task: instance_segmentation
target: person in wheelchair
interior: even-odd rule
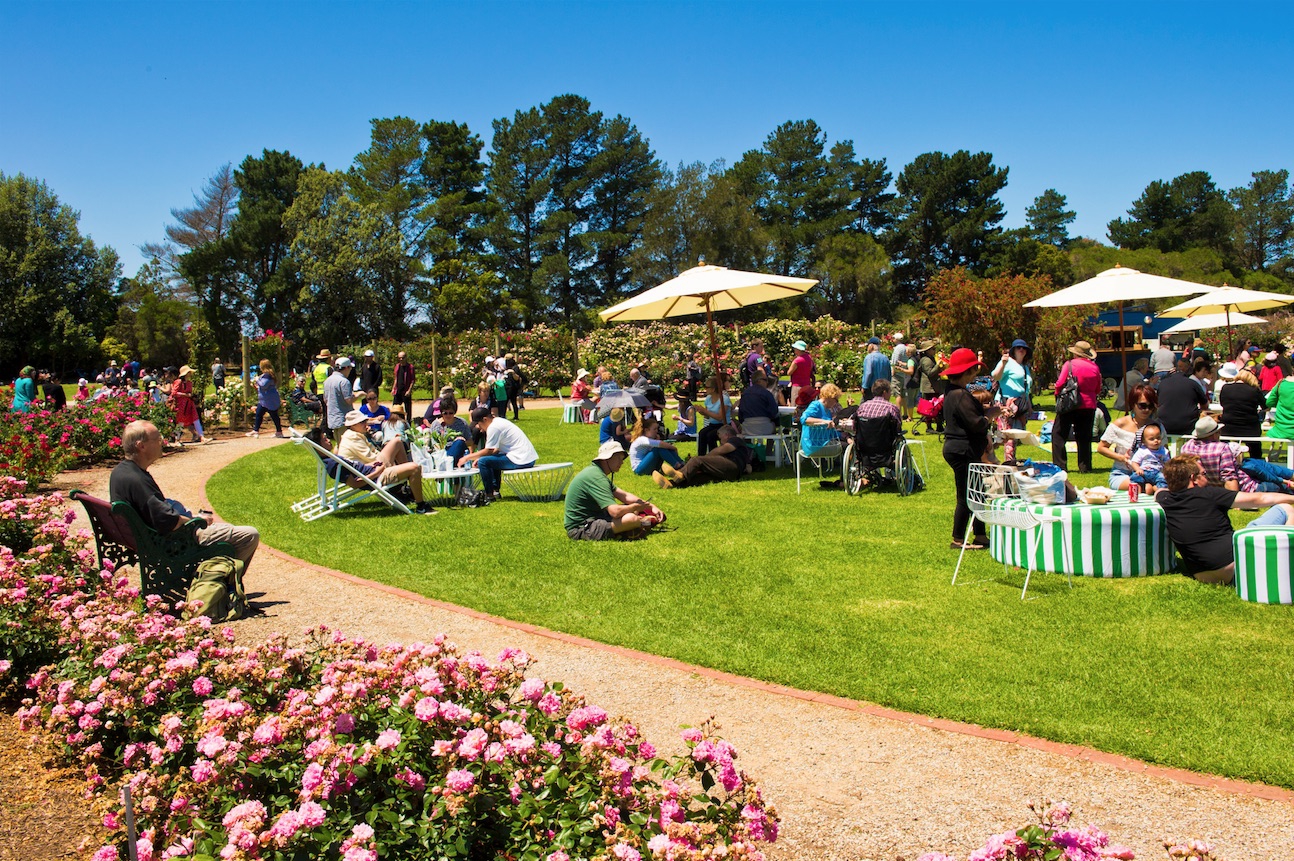
[[[899,407],[891,401],[892,387],[889,380],[879,380],[872,386],[872,397],[857,408],[853,421],[853,440],[845,455],[846,489],[853,495],[864,488],[887,482],[893,482],[904,496],[921,488],[922,482],[904,437]]]

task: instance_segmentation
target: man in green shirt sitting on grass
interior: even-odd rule
[[[606,540],[616,537],[639,537],[664,519],[663,514],[648,502],[615,486],[612,478],[628,455],[617,441],[609,441],[602,444],[592,462],[573,478],[566,491],[564,525],[569,537],[575,540]]]

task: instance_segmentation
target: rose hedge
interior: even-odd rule
[[[256,646],[236,646],[231,628],[215,629],[203,618],[185,622],[163,612],[154,596],[143,605],[125,577],[97,570],[84,533],[70,536],[58,496],[26,497],[19,481],[0,486],[29,549],[0,549],[0,683],[25,679],[30,695],[19,712],[20,726],[45,738],[60,761],[81,767],[111,840],[94,855],[96,861],[125,857],[122,787],[129,785],[139,828],[138,858],[251,859],[337,858],[370,861],[378,856],[415,859],[502,858],[566,861],[573,859],[762,859],[761,846],[777,838],[777,815],[736,763],[737,752],[706,726],[684,732],[685,756],[661,756],[633,725],[583,701],[560,684],[529,676],[530,657],[508,648],[492,664],[476,653],[461,654],[441,636],[425,644],[380,646],[318,629],[300,646],[278,636]]]
[[[120,435],[125,425],[138,419],[147,419],[157,425],[164,438],[168,438],[176,428],[174,412],[167,404],[153,404],[144,393],[121,395],[80,403],[69,403],[67,409],[54,411],[44,409],[23,413],[0,411],[0,472],[34,483],[46,481],[62,470],[75,465],[88,465],[119,454]]]

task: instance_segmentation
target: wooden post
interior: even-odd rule
[[[251,389],[250,376],[250,364],[251,360],[250,345],[250,338],[245,335],[241,338],[242,362],[241,381],[244,404],[249,402]],[[231,410],[230,423],[231,430],[237,430],[245,416],[245,409],[237,411],[238,415],[233,415],[235,411]]]
[[[434,401],[438,394],[439,390],[437,358],[436,339],[434,333],[431,337],[431,361],[432,385],[431,397]]]

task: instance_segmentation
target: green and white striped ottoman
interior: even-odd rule
[[[1125,492],[1108,505],[1036,505],[1016,499],[996,499],[992,507],[1028,511],[1061,519],[1056,523],[1042,523],[1034,563],[1035,570],[1105,578],[1123,578],[1167,573],[1175,568],[1175,548],[1169,538],[1164,510],[1152,500],[1129,504]],[[996,561],[1026,568],[1030,536],[1027,531],[990,526],[991,555]]]
[[[1250,602],[1288,605],[1294,602],[1294,528],[1286,526],[1267,526],[1241,529],[1234,533],[1233,546],[1235,557],[1235,587],[1240,598]]]

